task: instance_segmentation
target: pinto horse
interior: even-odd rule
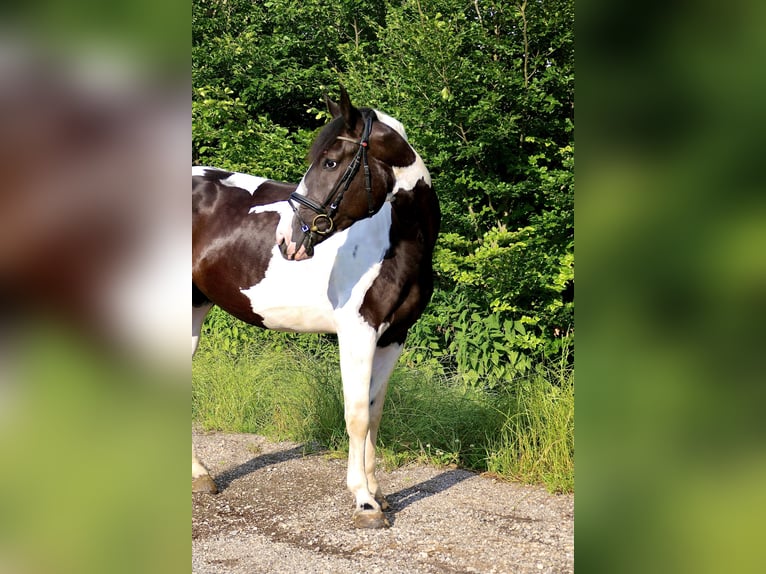
[[[326,100],[334,119],[321,130],[309,154],[311,165],[298,186],[210,168],[195,167],[192,171],[193,207],[193,354],[196,349],[204,317],[214,304],[247,323],[270,329],[303,332],[337,333],[343,388],[345,418],[349,441],[347,486],[355,498],[354,525],[365,529],[389,526],[383,510],[389,509],[375,475],[375,446],[388,380],[401,353],[407,332],[426,308],[433,291],[432,256],[440,222],[439,203],[422,159],[409,144],[400,122],[376,110],[353,107],[344,89],[339,104]],[[193,453],[192,468],[193,490],[215,491],[215,483]]]

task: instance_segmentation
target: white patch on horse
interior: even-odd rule
[[[374,495],[369,490],[365,465],[366,440],[370,423],[370,385],[376,340],[375,331],[368,325],[363,322],[357,324],[349,323],[338,334],[341,374],[343,382],[344,410],[346,425],[349,438],[349,455],[347,473],[347,487],[355,495],[357,510],[366,507],[379,509],[379,505],[374,499]]]
[[[338,232],[316,247],[314,257],[301,261],[286,261],[275,245],[264,278],[257,284],[240,291],[250,299],[253,312],[262,317],[265,325],[269,329],[304,332],[327,332],[334,333],[343,328],[341,323],[359,324],[364,322],[359,312],[365,294],[379,274],[382,260],[390,245],[387,231],[391,224],[391,204],[387,204],[374,216],[357,222],[346,230]],[[356,249],[356,257],[350,256]]]
[[[421,157],[415,152],[416,160],[408,166],[392,168],[396,180],[394,186],[394,195],[400,189],[409,190],[413,189],[419,180],[423,179],[428,186],[431,186],[431,176]]]
[[[219,181],[224,185],[244,189],[248,191],[253,195],[259,187],[268,180],[266,178],[240,173],[233,173],[232,175]]]
[[[256,206],[250,209],[249,213],[260,213],[266,211],[277,211],[280,215],[280,220],[277,226],[275,237],[277,246],[284,242],[290,243],[292,236],[292,222],[294,214],[293,209],[287,201],[261,206]],[[308,196],[308,190],[305,184],[305,176],[301,180],[294,193],[299,195]]]
[[[378,328],[377,331],[377,335],[379,339],[386,330],[387,330],[390,325],[391,324],[387,322],[383,322]]]
[[[275,212],[281,215],[292,217],[293,213],[286,200],[275,202],[268,204],[251,207],[248,213],[251,214],[256,214],[268,212]]]
[[[235,173],[227,172],[232,174],[227,177],[219,180],[221,184],[232,187],[246,190],[252,194],[264,183],[269,179],[242,173],[234,172]],[[204,166],[192,166],[192,176],[205,176],[207,171],[216,172],[220,173],[225,170]]]
[[[303,177],[299,183],[299,184],[294,193],[299,194],[297,195],[307,196],[308,194],[308,190],[305,184],[305,176]],[[309,166],[309,171],[311,168],[311,166]]]
[[[408,139],[403,124],[394,118],[387,114],[378,110],[374,110],[378,120],[387,125],[393,129],[398,133],[408,142]]]
[[[201,332],[202,325],[207,314],[212,307],[212,304],[208,304],[200,307],[192,307],[192,356],[195,353],[198,345]]]

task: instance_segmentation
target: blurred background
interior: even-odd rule
[[[761,323],[766,309],[766,196],[760,158],[764,145],[766,72],[763,64],[766,8],[762,2],[739,0],[724,4],[709,1],[618,3],[589,0],[578,3],[576,43],[577,47],[578,163],[576,171],[576,233],[580,275],[576,317],[579,334],[576,411],[576,564],[581,572],[755,572],[764,568],[761,517],[766,507],[766,447],[764,443],[764,337]]]
[[[187,182],[190,142],[189,6],[181,2],[51,2],[3,9],[0,42],[0,456],[0,572],[188,572],[190,529],[188,478],[189,361],[186,270],[189,248]],[[766,507],[766,467],[762,320],[766,304],[766,193],[759,169],[764,140],[764,4],[754,1],[627,4],[587,0],[578,3],[576,32],[579,159],[576,171],[576,224],[580,277],[578,291],[576,563],[581,572],[759,572],[765,562],[760,515]]]
[[[0,461],[0,572],[188,572],[190,528],[188,469],[190,370],[188,352],[188,258],[190,242],[187,187],[190,140],[189,7],[181,3],[120,2],[54,2],[2,8],[0,31]]]

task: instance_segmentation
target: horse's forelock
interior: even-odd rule
[[[312,146],[308,156],[308,162],[311,164],[315,163],[321,156],[325,150],[332,146],[338,137],[343,132],[345,125],[343,117],[339,116],[330,121],[320,132]],[[375,117],[394,129],[406,139],[403,126],[396,120],[387,115],[367,107],[363,107],[358,109],[364,119],[371,113]],[[389,122],[393,122],[399,125],[398,129]],[[385,120],[382,120],[381,116],[385,116]]]
[[[311,147],[308,157],[308,161],[311,165],[318,160],[326,149],[332,145],[344,129],[344,119],[340,116],[335,118],[322,129]]]

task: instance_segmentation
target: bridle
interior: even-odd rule
[[[309,232],[321,235],[328,235],[334,230],[333,218],[346,192],[361,166],[364,170],[365,188],[368,200],[368,214],[372,215],[375,211],[373,201],[370,171],[367,156],[370,134],[374,118],[372,113],[366,116],[363,132],[359,141],[338,135],[337,139],[351,142],[359,146],[357,153],[324,201],[320,204],[309,198],[293,191],[288,202],[301,224],[301,229],[309,243],[308,248],[313,241],[309,240]],[[310,226],[303,221],[293,201],[317,213]]]

